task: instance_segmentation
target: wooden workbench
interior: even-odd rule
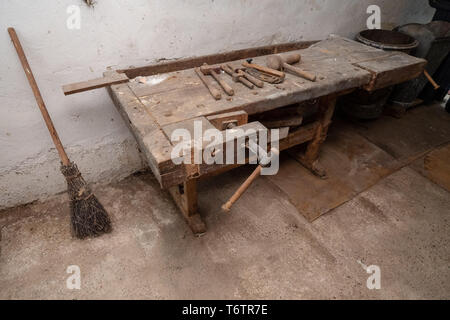
[[[233,112],[240,117],[239,124],[245,127],[264,128],[259,122],[246,123],[247,116],[241,117],[246,114],[251,117],[272,110],[316,99],[318,107],[315,120],[297,128],[279,142],[282,150],[308,142],[305,154],[298,159],[302,164],[318,175],[325,174],[318,163],[319,147],[326,137],[333,113],[337,96],[348,93],[357,88],[363,88],[369,92],[415,78],[423,71],[426,61],[398,52],[385,52],[344,38],[334,37],[314,44],[305,49],[290,51],[301,54],[302,60],[298,66],[317,75],[317,82],[312,82],[287,73],[284,83],[274,85],[266,83],[264,87],[251,90],[240,84],[232,82],[231,77],[224,75],[220,76],[234,88],[235,95],[229,99],[224,93],[221,100],[214,100],[209,93],[192,68],[170,72],[164,75],[165,80],[157,84],[142,83],[137,80],[110,86],[109,91],[115,104],[132,131],[148,161],[150,167],[162,188],[168,189],[191,227],[194,233],[203,233],[206,229],[198,213],[196,183],[197,179],[217,173],[236,166],[214,164],[214,165],[174,164],[171,159],[171,153],[173,146],[170,141],[170,132],[176,128],[191,128],[194,120],[200,120],[208,127],[218,126],[210,120],[212,115],[219,119],[222,114]],[[265,56],[254,57],[254,63],[265,65]],[[136,76],[136,69],[120,70],[120,72]],[[234,60],[229,63],[239,67],[244,60]],[[143,67],[141,76],[147,76]]]

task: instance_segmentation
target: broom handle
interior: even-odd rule
[[[14,29],[15,28],[8,28],[8,32],[10,36],[18,55],[35,97],[37,103],[47,126],[56,148],[62,161],[63,165],[68,166],[70,163],[69,159],[65,151],[55,128],[49,114],[47,110],[39,89],[32,72],[20,42]]]

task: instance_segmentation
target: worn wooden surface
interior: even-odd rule
[[[192,68],[164,74],[165,80],[156,84],[151,81],[144,83],[132,81],[126,84],[114,85],[110,88],[111,95],[123,116],[129,122],[130,126],[149,162],[150,166],[163,187],[168,187],[182,182],[193,175],[189,166],[175,166],[170,158],[172,147],[169,136],[170,128],[178,126],[182,123],[197,118],[203,119],[210,116],[237,111],[245,111],[249,116],[289,105],[361,87],[371,90],[401,82],[412,78],[422,71],[425,64],[425,60],[412,57],[400,52],[387,52],[366,46],[344,38],[336,37],[316,43],[307,49],[290,51],[289,53],[300,53],[303,61],[294,65],[317,75],[317,82],[312,82],[291,74],[286,74],[286,80],[281,84],[273,85],[267,84],[262,88],[252,90],[241,84],[233,82],[229,75],[223,74],[222,78],[234,88],[235,94],[232,98],[224,94],[221,100],[214,100]],[[304,141],[305,135],[292,135],[288,136],[287,141]],[[199,175],[207,174],[211,171],[200,165],[195,170]],[[255,57],[254,62],[265,66],[266,56]],[[231,61],[231,65],[238,67],[245,60]],[[141,70],[146,75],[153,73],[146,70]],[[211,170],[221,169],[212,164]],[[282,146],[292,143],[281,142]]]

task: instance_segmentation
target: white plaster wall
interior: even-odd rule
[[[429,22],[434,11],[424,0],[308,0],[302,1],[276,0],[177,0],[98,0],[94,8],[89,8],[80,0],[0,0],[0,209],[33,201],[65,190],[65,183],[59,171],[59,161],[6,30],[10,25],[16,28],[51,115],[70,156],[80,167],[84,177],[91,182],[107,182],[124,177],[143,167],[135,142],[103,89],[66,97],[62,94],[61,85],[100,76],[107,67],[141,66],[162,59],[172,59],[209,54],[243,48],[291,41],[324,39],[330,33],[351,37],[365,26],[367,17],[366,10],[369,4],[378,4],[382,11],[382,23],[388,27],[409,22]],[[74,4],[81,6],[81,30],[66,29],[67,7]]]

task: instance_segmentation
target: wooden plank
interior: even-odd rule
[[[303,121],[303,117],[299,115],[288,115],[286,116],[271,120],[262,120],[261,123],[266,127],[270,129],[275,128],[288,127],[299,126],[301,125]]]
[[[417,77],[424,69],[427,60],[414,57],[402,52],[394,51],[386,51],[374,48],[346,38],[334,36],[331,41],[322,41],[315,44],[310,47],[312,49],[318,49],[321,53],[337,59],[343,59],[357,67],[369,71],[372,75],[372,80],[363,88],[369,91],[375,90],[400,83]],[[322,60],[323,56],[317,55],[316,60]]]
[[[355,63],[354,65],[369,71],[372,75],[372,79],[368,84],[364,86],[364,89],[371,91],[386,87],[413,79],[420,75],[424,71],[427,61],[423,59],[414,57],[401,52],[392,55],[383,57],[378,59]]]
[[[294,42],[257,47],[238,50],[222,53],[176,60],[172,61],[168,61],[152,65],[141,67],[118,70],[118,72],[126,74],[130,79],[139,76],[149,76],[157,74],[166,73],[193,68],[200,67],[203,63],[212,64],[217,64],[237,60],[278,53],[307,48],[318,41],[301,41],[299,42]]]
[[[292,132],[284,139],[280,140],[279,147],[280,151],[285,150],[294,146],[304,143],[313,139],[316,131],[319,125],[318,121],[313,123],[307,124]]]
[[[141,149],[144,153],[151,169],[158,181],[163,185],[161,175],[162,173],[173,170],[175,166],[170,158],[170,153],[172,149],[170,142],[166,137],[164,133],[154,119],[146,112],[145,108],[139,100],[130,89],[127,84],[114,85],[108,88],[111,97],[119,112],[135,137]]]
[[[209,129],[216,129],[205,117],[199,117],[197,118],[191,119],[168,125],[161,127],[169,141],[172,141],[171,138],[174,131],[178,129],[183,129],[188,131],[190,135],[193,140],[196,138],[202,139],[202,137],[195,137],[195,125],[200,126],[202,133]]]
[[[356,41],[346,38],[338,36],[332,36],[325,41],[321,41],[309,47],[315,50],[308,53],[314,53],[314,60],[318,61],[326,59],[332,59],[345,60],[346,62],[353,63],[363,60],[372,59],[390,54],[385,51],[365,45]]]
[[[120,73],[111,73],[109,76],[76,83],[69,84],[62,87],[65,95],[69,95],[77,93],[105,87],[116,84],[124,83],[130,81],[126,74]]]

